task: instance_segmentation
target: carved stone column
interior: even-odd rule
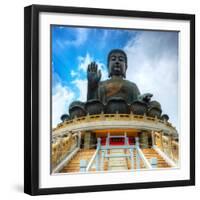
[[[152,146],[154,146],[156,144],[155,141],[155,134],[153,130],[151,133]]]
[[[96,136],[96,134],[92,132],[90,136],[90,148],[96,148],[97,141]]]
[[[164,134],[162,130],[160,133],[160,140],[161,146],[160,147],[162,151],[164,151],[163,142],[163,136]]]
[[[84,135],[84,149],[89,149],[90,148],[91,138],[91,132],[85,132]]]
[[[170,134],[168,137],[169,141],[168,139],[169,148],[168,146],[169,150],[169,155],[171,158],[172,160],[173,158],[172,145],[172,136]]]
[[[140,135],[140,142],[141,148],[148,148],[149,147],[148,134],[149,136],[148,132],[142,132]]]

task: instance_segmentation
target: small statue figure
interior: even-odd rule
[[[81,117],[86,115],[85,106],[85,104],[83,102],[79,101],[76,101],[72,102],[69,106],[69,110],[70,118],[73,119],[76,117]]]
[[[63,114],[60,118],[62,122],[64,122],[70,120],[70,116],[67,114]]]

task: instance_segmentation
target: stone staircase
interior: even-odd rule
[[[166,161],[153,149],[151,148],[145,148],[147,149],[142,149],[143,152],[146,158],[150,161],[150,159],[154,157],[157,158],[158,163],[157,168],[168,168],[170,167]]]
[[[150,163],[152,157],[153,158],[157,158],[158,163],[157,168],[170,168],[170,167],[167,163],[154,149],[150,148],[145,148],[147,149],[141,149],[145,156],[148,160]],[[134,169],[138,168],[136,166],[136,153],[134,150]],[[140,166],[141,170],[143,168],[145,168],[145,166],[142,160],[140,158]],[[131,169],[131,163],[129,159],[127,159],[128,167],[128,169]]]
[[[127,159],[124,157],[119,157],[115,158],[110,158],[108,159],[108,163],[106,168],[110,171],[119,170],[127,170],[128,168],[127,163]],[[126,150],[122,149],[114,149],[110,150],[109,156],[110,155],[116,155],[122,154],[126,153],[124,151]]]
[[[95,151],[95,149],[80,149],[77,154],[73,157],[69,163],[65,166],[64,167],[61,171],[63,173],[75,172],[79,172],[80,170],[80,160],[87,160],[89,163],[89,161],[93,155]]]
[[[89,162],[96,150],[94,149],[80,149],[78,153],[73,157],[69,163],[65,166],[64,167],[61,172],[64,173],[75,172],[79,172],[80,170],[80,160],[86,160]],[[119,171],[130,170],[131,168],[131,164],[130,159],[129,159],[125,157],[116,157],[112,158],[104,158],[104,171]],[[145,156],[149,161],[150,163],[151,158],[157,158],[158,163],[157,167],[160,168],[170,168],[170,167],[167,163],[154,149],[150,148],[145,148],[147,149],[142,149],[142,153],[143,152]],[[122,149],[111,149],[113,150],[108,150],[108,155],[112,155],[125,154],[123,153],[129,154],[129,151]],[[134,169],[138,168],[137,167],[136,162],[136,153],[134,150]],[[143,161],[140,158],[140,169],[145,168]],[[95,161],[93,166],[90,171],[95,171]]]

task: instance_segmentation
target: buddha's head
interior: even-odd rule
[[[127,63],[127,58],[126,53],[122,50],[118,49],[114,49],[112,50],[111,50],[108,56],[108,65],[109,73],[109,77],[116,76],[124,77],[125,79],[126,75]]]

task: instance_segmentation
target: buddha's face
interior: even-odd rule
[[[112,77],[113,75],[118,76],[120,76],[125,77],[126,69],[126,59],[123,53],[118,52],[114,52],[110,55],[109,62],[109,68],[110,76]]]

